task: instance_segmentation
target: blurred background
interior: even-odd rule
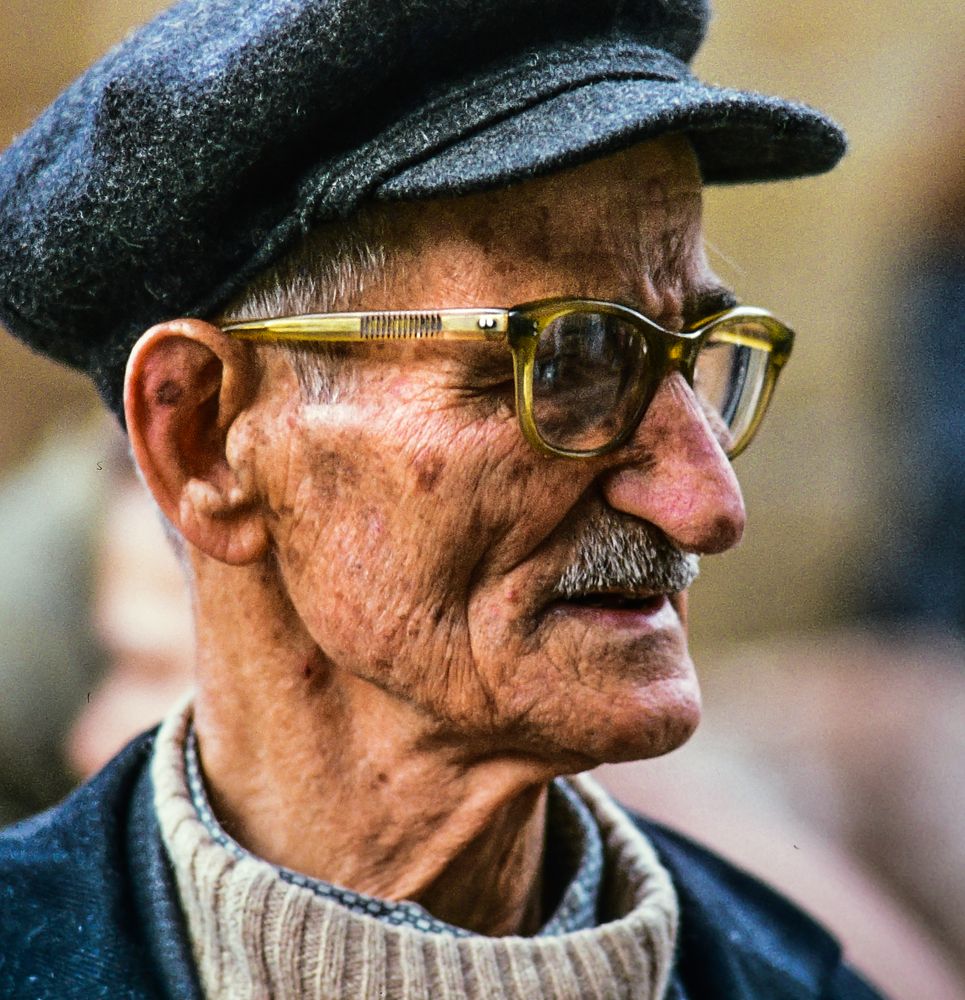
[[[706,685],[706,722],[689,746],[661,761],[604,770],[604,777],[628,802],[693,834],[801,900],[842,936],[861,967],[897,997],[961,997],[965,965],[965,848],[959,829],[965,806],[965,368],[962,331],[965,301],[964,6],[957,0],[924,4],[716,0],[716,18],[696,68],[707,79],[802,99],[827,111],[847,128],[852,151],[835,173],[811,180],[707,191],[706,216],[712,263],[746,302],[770,307],[799,332],[795,352],[760,437],[737,464],[750,512],[746,539],[736,551],[706,562],[692,598],[692,645]],[[32,355],[8,336],[0,334],[0,624],[5,646],[0,668],[0,822],[49,803],[139,726],[154,721],[185,676],[190,655],[180,583],[150,513],[140,513],[122,442],[99,416],[95,394],[81,377]],[[167,3],[155,0],[5,0],[0,12],[5,49],[0,65],[0,147],[7,145],[84,66]],[[165,674],[166,640],[179,667]],[[117,593],[133,607],[110,611]],[[79,720],[64,753],[64,734]]]

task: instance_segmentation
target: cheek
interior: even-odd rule
[[[521,590],[518,607],[476,599],[481,592],[503,592],[507,574],[539,545],[580,491],[570,472],[565,482],[550,482],[538,458],[522,441],[514,420],[474,418],[465,407],[446,410],[413,404],[344,412],[323,426],[295,428],[277,535],[278,557],[290,601],[310,634],[331,660],[434,704],[470,696],[471,692],[435,689],[426,662],[446,662],[444,686],[470,688],[475,671],[499,671],[493,662],[476,662],[474,646],[499,636],[502,647],[520,649],[519,623],[529,594]]]
[[[390,433],[381,433],[386,417],[376,414],[329,432],[324,449],[307,433],[295,440],[283,502],[277,505],[279,517],[276,550],[289,596],[312,635],[331,657],[358,656],[361,636],[372,661],[398,655],[401,645],[449,639],[462,625],[468,583],[488,539],[480,506],[486,494],[479,490],[467,463],[468,445],[456,449],[433,421],[423,421],[420,438],[434,441],[424,446],[397,413]]]

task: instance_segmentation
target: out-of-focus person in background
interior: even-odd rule
[[[96,447],[103,439],[103,422],[100,418],[78,432],[53,439],[34,456],[0,480],[0,712],[0,826],[51,805],[70,790],[74,780],[64,754],[64,736],[104,667],[105,657],[93,629],[91,606],[95,572],[92,560],[103,501],[109,490],[104,471],[107,463]]]
[[[674,765],[674,757],[679,757],[683,771],[668,770],[662,784],[659,775],[648,780],[628,766],[610,779],[626,800],[659,817],[665,816],[727,853],[736,854],[741,862],[753,867],[753,858],[746,855],[757,852],[762,859],[774,846],[774,830],[780,830],[780,838],[797,823],[803,825],[802,814],[807,814],[809,819],[829,820],[827,829],[844,836],[854,846],[865,849],[865,855],[877,865],[886,853],[872,845],[873,833],[855,834],[854,829],[861,826],[860,820],[866,816],[869,827],[882,824],[872,816],[881,816],[891,820],[894,827],[888,832],[893,846],[891,862],[899,862],[898,867],[919,873],[918,885],[907,886],[898,878],[897,885],[913,899],[918,895],[932,905],[929,915],[940,936],[954,949],[955,941],[954,916],[948,916],[953,907],[940,905],[942,898],[954,900],[954,873],[963,869],[955,865],[953,852],[949,854],[950,839],[947,835],[953,824],[935,816],[945,808],[954,813],[954,788],[958,771],[954,768],[956,738],[960,738],[960,729],[954,725],[954,707],[960,703],[952,670],[960,667],[961,648],[950,639],[923,653],[921,649],[899,644],[879,644],[872,638],[868,641],[853,634],[824,643],[813,636],[803,641],[787,643],[758,641],[755,648],[703,657],[704,664],[711,660],[712,668],[708,685],[708,704],[712,709],[715,704],[721,709],[717,718],[726,718],[738,732],[714,733],[714,712],[710,710],[705,743],[707,750],[699,763],[688,763],[687,755],[699,749],[704,734],[699,734],[692,745],[677,755],[659,763],[658,768]],[[811,510],[796,514],[805,530],[809,520],[821,520],[823,502],[829,523],[836,527],[823,534],[809,535],[814,544],[813,560],[817,564],[829,561],[829,549],[847,540],[848,529],[834,537],[848,522],[846,492],[861,493],[869,489],[867,477],[862,477],[857,464],[848,460],[849,449],[856,446],[846,444],[840,452],[834,449],[848,433],[836,420],[820,444],[822,458],[831,457],[830,472],[823,473],[834,477],[834,487],[822,498],[820,489],[811,499]],[[118,706],[124,703],[125,681],[116,677],[108,681],[102,692],[103,698],[92,696],[90,710],[86,706],[86,695],[93,685],[86,681],[76,684],[76,679],[85,675],[80,668],[64,687],[71,691],[66,701],[73,701],[83,720],[71,740],[73,758],[85,769],[90,769],[100,754],[108,755],[118,737],[104,738],[98,750],[99,740],[111,732],[106,720],[113,722],[123,714]],[[728,812],[725,803],[711,821],[706,810],[688,815],[694,803],[674,794],[675,788],[681,787],[680,776],[689,772],[692,779],[701,768],[708,777],[704,788],[709,791],[715,784],[719,793],[725,787],[738,796],[742,793],[759,802],[765,800],[770,804],[761,813],[780,813],[780,821],[769,828],[763,822],[764,836],[755,836],[761,828],[746,822],[748,804],[746,797],[738,809]],[[719,645],[719,634],[732,630],[736,638],[753,638],[755,633],[741,635],[744,624],[731,616],[731,604],[741,601],[741,582],[728,579],[725,587],[718,583],[715,597],[715,581],[712,577],[698,593],[698,605],[704,596],[713,613],[715,600],[720,604],[716,621],[728,623],[713,625],[708,629],[706,643]],[[798,606],[783,609],[786,617],[782,624],[778,613],[777,626],[798,628],[820,622],[825,609],[834,603],[833,588],[825,585],[807,585],[793,592]],[[762,580],[761,591],[773,590],[773,579],[783,579],[784,572],[799,581],[801,566],[808,562],[792,544],[784,566],[766,565],[761,573],[753,570],[755,552],[747,553],[750,569],[742,570],[738,565],[737,576]],[[787,854],[787,866],[800,865],[802,872],[815,871],[814,857],[820,848],[820,840],[807,826],[805,836],[796,837]],[[848,400],[835,396],[835,385],[846,385],[846,378],[836,371],[827,382],[817,378],[822,387],[815,393],[823,411],[838,415],[848,410]],[[931,768],[933,780],[924,784],[919,780],[922,770],[914,763],[923,745],[938,743],[946,751]],[[843,272],[825,276],[831,278],[822,287],[831,289],[824,298],[835,303],[844,281]],[[961,392],[955,393],[955,366],[938,365],[937,373],[951,388],[953,400],[961,401]],[[913,559],[916,547],[908,541],[913,531],[897,536],[905,551],[903,559],[894,565],[906,566],[910,554]],[[776,64],[786,65],[779,57],[781,44],[792,46],[799,43],[793,32],[780,37],[773,55]],[[802,413],[813,411],[814,390],[800,389],[799,394]],[[927,283],[916,284],[917,271],[912,271],[908,283],[910,292],[904,303],[915,301],[916,290],[927,289]],[[806,778],[819,775],[824,786],[823,792],[805,788],[801,781],[802,769]],[[897,607],[901,603],[891,598],[880,599],[885,588],[877,588],[878,597],[873,603],[877,609]],[[868,231],[860,209],[847,224],[864,235]],[[949,418],[951,407],[939,406],[931,427],[940,426]],[[840,112],[849,125],[853,137],[860,132],[861,118]],[[956,563],[953,546],[944,546],[944,566],[953,571]],[[865,318],[854,318],[853,329],[849,331],[855,344],[861,345],[860,332]],[[780,18],[792,16],[769,10],[767,16],[774,24],[763,24],[763,32],[782,22]],[[882,767],[883,754],[889,745],[897,743],[901,750]],[[825,250],[835,241],[834,225],[829,233],[821,232],[820,241]],[[831,88],[837,75],[843,71],[841,65],[829,69],[824,85]],[[828,32],[832,30],[832,22],[838,23],[843,33],[847,30],[846,15],[828,19]],[[939,996],[938,986],[932,983],[924,986],[919,996]],[[925,496],[939,512],[937,523],[941,524],[941,507],[936,501],[936,491],[927,491]],[[797,724],[789,727],[787,704],[794,702]],[[865,31],[860,36],[867,39],[870,52],[877,43],[874,32]],[[774,615],[776,609],[759,600],[764,619]],[[906,221],[907,208],[898,204],[896,224]],[[912,959],[905,959],[905,965],[919,976],[925,975]],[[747,263],[748,274],[753,273],[757,281],[760,270],[754,260]],[[120,13],[105,16],[108,21],[115,15],[121,23],[125,13],[124,4],[115,6]],[[125,10],[133,17],[140,18],[144,7],[133,10],[129,4]],[[771,217],[762,200],[762,209],[753,217],[763,219]],[[841,777],[856,772],[862,776],[856,784]],[[946,857],[951,864],[929,866],[931,860]],[[942,256],[932,257],[934,271],[941,271]],[[829,322],[844,325],[844,321],[833,315],[834,309],[830,307]],[[928,580],[928,571],[920,571],[913,582]],[[899,572],[893,577],[908,584],[910,575]],[[861,731],[863,726],[868,738],[854,740],[855,730]],[[894,330],[911,330],[911,323],[894,324]],[[793,488],[789,488],[786,509],[793,509],[792,500]],[[915,733],[930,733],[929,739],[915,741]],[[853,873],[840,876],[850,889]],[[948,877],[944,881],[932,871],[944,869]],[[930,390],[915,395],[917,400],[928,399]],[[828,856],[822,858],[820,870],[827,872]],[[772,468],[778,463],[772,453],[766,460]],[[775,791],[777,800],[790,799],[774,810]],[[789,408],[785,413],[785,424],[794,419]],[[813,368],[824,369],[814,353]],[[779,517],[766,511],[765,518],[780,521]],[[796,293],[803,297],[812,294],[808,288]],[[832,616],[831,621],[838,624],[847,618]],[[868,787],[873,787],[876,776],[879,787],[869,794]],[[909,319],[915,321],[918,309],[909,312]],[[944,524],[954,526],[957,521],[946,517]],[[163,713],[159,695],[156,716]],[[876,471],[880,473],[887,463],[881,460]],[[857,489],[852,489],[855,475],[860,478]],[[861,158],[863,153],[860,142],[855,155]],[[80,451],[86,464],[91,454]],[[894,356],[908,357],[912,355],[895,351]],[[841,894],[831,905],[841,906]],[[942,692],[930,699],[927,691]],[[55,793],[67,786],[61,784],[52,789]],[[917,844],[920,850],[911,853],[909,847]],[[935,464],[938,469],[947,468],[949,463]],[[854,551],[854,547],[843,545],[842,551]],[[827,339],[830,344],[835,340],[831,330]],[[953,543],[956,536],[953,529],[948,537]],[[810,90],[810,80],[807,86],[801,85],[801,91]],[[908,794],[912,788],[919,792],[915,797]],[[895,954],[895,962],[902,962],[901,954]],[[952,437],[946,434],[942,439],[946,444]],[[896,809],[896,800],[907,809]],[[956,456],[953,449],[949,452],[953,463]],[[106,709],[116,697],[115,708]],[[878,804],[878,812],[871,812],[871,806]],[[843,511],[846,515],[843,519],[834,517]],[[762,759],[770,762],[770,774]],[[854,233],[848,233],[846,238],[857,239]],[[815,352],[820,351],[820,345],[811,345]],[[799,311],[806,313],[808,307],[801,305]],[[793,215],[794,197],[789,196]],[[765,870],[761,874],[774,878],[772,874]],[[934,788],[934,794],[928,795],[927,788]],[[764,479],[770,478],[771,473],[763,472]],[[108,566],[115,562],[114,557],[107,560]],[[919,593],[927,593],[927,586],[920,589]],[[886,856],[884,866],[887,871],[889,860]],[[900,402],[896,412],[904,412]],[[951,308],[950,314],[953,319],[957,313]],[[876,328],[875,335],[881,335],[881,328]],[[863,386],[855,395],[860,399]],[[760,468],[764,468],[765,459],[761,458]],[[770,232],[766,243],[770,251]],[[929,357],[940,358],[939,351]],[[791,583],[783,587],[790,593]],[[766,674],[767,680],[762,684],[761,676]],[[721,844],[714,841],[720,833]],[[922,943],[922,955],[928,948]],[[844,392],[854,392],[850,385]],[[65,583],[72,579],[65,573]],[[806,264],[800,271],[809,272]],[[131,493],[132,509],[136,504]],[[864,158],[867,167],[868,157],[865,151]],[[715,242],[724,243],[718,235]],[[727,194],[720,199],[726,204]],[[950,495],[950,502],[954,503],[956,498]],[[862,271],[860,262],[855,270]],[[929,828],[934,835],[929,840]],[[834,103],[833,91],[829,100]],[[731,30],[738,30],[732,22]],[[928,913],[929,905],[922,907]],[[906,991],[908,997],[916,994]],[[919,978],[919,985],[926,981]],[[802,800],[808,804],[802,808]]]
[[[137,477],[121,432],[99,415],[76,430],[56,434],[28,460],[0,481],[0,658],[0,827],[43,809],[62,798],[81,777],[89,777],[136,734],[154,724],[189,685],[192,642],[188,593],[183,575],[154,509]]]
[[[148,493],[137,478],[128,454],[116,455],[110,491],[104,499],[99,528],[94,539],[91,619],[103,656],[104,667],[90,687],[80,712],[72,717],[64,747],[65,761],[76,776],[89,779],[135,736],[157,724],[166,713],[192,687],[194,642],[191,620],[190,597],[184,574]]]

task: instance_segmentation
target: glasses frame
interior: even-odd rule
[[[671,372],[678,371],[692,388],[699,350],[716,331],[724,342],[765,350],[768,357],[764,380],[754,412],[744,432],[724,450],[732,460],[747,447],[763,420],[779,375],[790,355],[795,333],[765,309],[741,305],[716,314],[681,332],[667,330],[633,308],[604,300],[572,298],[550,298],[508,308],[468,308],[408,311],[342,312],[260,319],[222,324],[222,331],[239,339],[275,343],[362,343],[398,340],[430,340],[505,343],[513,357],[517,416],[524,439],[540,454],[577,459],[588,459],[604,455],[622,446],[635,433],[660,382]],[[600,313],[619,317],[644,338],[653,367],[636,412],[622,432],[608,443],[590,450],[570,450],[547,443],[537,429],[533,412],[533,375],[539,338],[551,323],[570,313]],[[724,324],[737,319],[758,320],[762,335],[751,337],[720,330]]]

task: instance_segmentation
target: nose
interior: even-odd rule
[[[696,397],[681,375],[675,372],[663,379],[632,441],[612,455],[616,463],[603,479],[603,493],[610,506],[656,525],[683,550],[701,554],[722,552],[740,541],[745,522],[745,510],[741,491],[731,465],[714,434]]]

